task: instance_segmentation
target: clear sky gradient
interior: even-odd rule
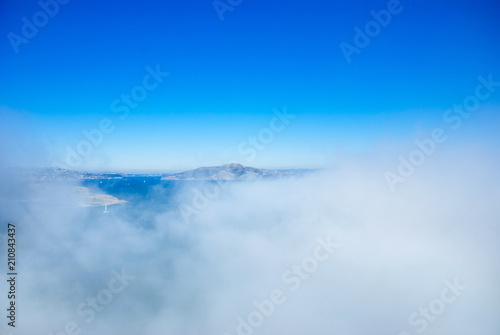
[[[221,0],[225,4],[236,3],[220,17],[212,1],[70,1],[56,9],[33,37],[23,37],[23,16],[32,23],[42,9],[37,1],[7,1],[0,3],[0,98],[2,158],[6,165],[48,166],[56,162],[67,165],[68,147],[77,152],[79,142],[87,141],[82,132],[97,129],[103,120],[111,120],[110,131],[97,138],[89,154],[71,168],[83,170],[172,170],[235,162],[258,167],[281,168],[330,166],[335,152],[358,152],[386,140],[407,139],[421,128],[431,129],[443,123],[443,112],[473,93],[480,75],[500,81],[500,6],[498,1],[457,1],[401,0],[398,13],[363,47],[347,61],[339,45],[343,42],[355,46],[355,27],[361,28],[374,19],[370,12],[387,9],[389,1],[305,1]],[[170,73],[157,85],[151,77],[147,84],[154,87],[125,117],[115,109],[126,105],[119,100],[144,82],[148,67]],[[252,155],[248,136],[269,136],[270,121],[275,125],[271,139]],[[500,105],[500,89],[481,104],[493,110]],[[295,117],[286,121],[274,121],[274,110],[284,110]],[[10,32],[24,38],[23,43],[13,41]],[[485,122],[485,129],[499,128]],[[111,107],[117,98],[121,103]]]

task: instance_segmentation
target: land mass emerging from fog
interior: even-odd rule
[[[150,176],[161,177],[161,180],[257,180],[296,176],[300,176],[317,170],[311,169],[282,169],[278,170],[268,169],[260,169],[235,163],[219,166],[203,167],[174,174],[170,173],[142,174],[129,174],[114,172],[100,172],[94,173],[71,170],[72,169],[52,168],[24,169],[20,171],[25,180],[40,181],[68,181],[96,179],[120,179],[137,176]]]
[[[289,169],[291,170],[275,170],[259,169],[251,167],[247,167],[240,164],[233,163],[220,166],[203,167],[167,176],[162,177],[161,180],[258,180],[292,176],[304,174],[315,170],[307,170],[303,169],[297,170]]]

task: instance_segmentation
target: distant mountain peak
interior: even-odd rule
[[[247,167],[237,163],[232,163],[219,166],[203,167],[187,171],[164,177],[162,177],[162,180],[260,180],[294,175],[296,174],[294,170],[285,170],[287,171],[259,169],[251,167]]]
[[[244,168],[244,166],[238,163],[228,163],[230,164],[221,165],[225,167],[238,168]]]

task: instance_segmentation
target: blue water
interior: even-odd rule
[[[109,194],[124,200],[130,201],[140,197],[147,198],[155,186],[159,185],[165,190],[173,190],[175,186],[175,181],[161,181],[161,177],[129,177],[121,179],[90,179],[82,181],[82,186],[93,189],[97,188],[104,193]]]
[[[108,194],[123,200],[132,201],[154,201],[158,196],[165,200],[175,195],[179,192],[188,188],[196,186],[203,182],[192,180],[161,180],[161,177],[127,177],[122,179],[90,179],[82,181],[82,186],[90,188],[96,192],[97,188],[100,192]]]
[[[162,181],[160,177],[128,177],[121,179],[95,179],[83,180],[81,185],[89,188],[95,193],[103,193],[111,195],[119,199],[128,201],[127,204],[112,205],[107,207],[109,212],[120,217],[131,219],[144,227],[151,227],[157,215],[171,211],[178,211],[182,201],[187,201],[186,204],[190,204],[191,197],[185,197],[180,200],[178,196],[184,192],[190,195],[191,189],[195,187],[203,188],[199,185],[206,182],[195,181],[175,180]],[[103,208],[99,207],[96,208],[86,208],[97,216],[102,216]]]

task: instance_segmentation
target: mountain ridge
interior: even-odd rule
[[[277,178],[301,174],[313,170],[280,170],[260,169],[252,167],[248,167],[237,163],[224,164],[226,165],[216,166],[202,167],[162,177],[161,180],[257,180]]]
[[[79,171],[54,167],[46,168],[29,168],[16,170],[25,180],[38,181],[70,181],[94,179],[121,179],[129,177],[150,176],[161,177],[161,180],[259,180],[302,175],[317,170],[309,169],[261,169],[253,167],[244,166],[237,163],[231,163],[218,166],[201,167],[191,170],[176,173],[132,174],[113,172],[93,172]]]

